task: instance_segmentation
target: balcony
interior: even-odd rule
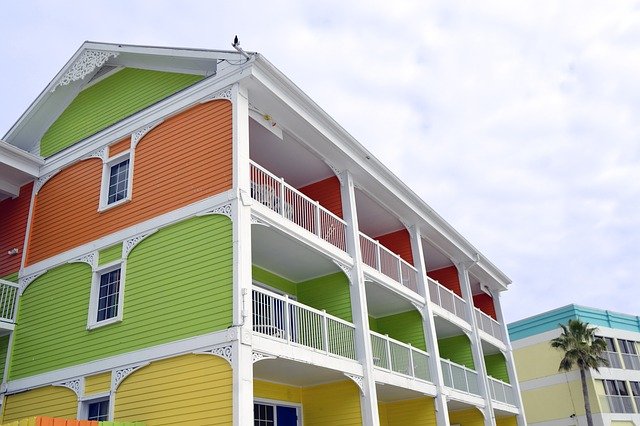
[[[492,400],[514,406],[516,405],[515,395],[513,389],[511,385],[507,383],[492,377],[488,377],[489,388]]]
[[[360,232],[360,245],[363,262],[367,265],[418,294],[418,274],[416,269],[397,254],[391,251],[377,241]]]
[[[502,329],[499,322],[494,319],[477,308],[473,308],[475,309],[476,320],[479,328],[483,331],[501,341],[503,341],[503,336]]]
[[[636,354],[624,353],[619,354],[622,356],[623,362],[626,369],[636,370],[640,370],[640,356]]]
[[[442,359],[441,364],[445,386],[452,388],[465,393],[476,395],[480,395],[478,380],[478,373],[475,371],[464,366],[458,364],[451,361]]]
[[[16,307],[16,300],[18,293],[18,285],[14,283],[4,280],[0,280],[0,329],[7,329],[12,330],[15,321]]]
[[[431,301],[442,308],[467,322],[469,322],[466,309],[466,301],[449,289],[439,284],[438,282],[428,278],[429,293]]]
[[[418,349],[382,334],[371,332],[371,339],[374,367],[390,371],[425,381],[431,382],[429,367],[429,356],[427,352]]]
[[[252,292],[253,308],[253,332],[282,341],[283,343],[301,346],[330,355],[356,360],[355,339],[355,328],[353,324],[319,310],[307,306],[291,299],[266,290],[254,287]]]
[[[277,177],[253,161],[250,161],[251,198],[293,223],[343,251],[346,252],[346,222],[320,205],[317,201],[314,201],[292,186],[286,183],[283,178]]]
[[[606,359],[608,362],[608,366],[611,368],[618,368],[618,369],[622,368],[622,364],[620,360],[619,354],[618,352],[610,351],[605,351],[603,352],[602,353],[602,357]]]

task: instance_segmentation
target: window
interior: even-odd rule
[[[609,404],[610,409],[612,413],[633,413],[633,410],[628,390],[625,382],[618,380],[604,380],[605,390]]]
[[[607,347],[606,351],[601,355],[606,359],[607,359],[611,368],[623,368],[616,348],[614,339],[610,337],[595,336],[602,339],[605,341]]]
[[[634,341],[619,339],[619,343],[621,351],[625,366],[628,369],[640,370],[640,358],[637,353],[636,346],[636,342]]]
[[[299,426],[298,406],[281,405],[275,402],[254,402],[254,426]]]
[[[117,155],[105,163],[103,171],[103,180],[101,193],[100,206],[99,210],[107,209],[127,201],[131,199],[131,191],[132,185],[131,172],[132,160],[130,152]]]
[[[268,426],[275,425],[275,421],[274,406],[270,405],[256,403],[254,406],[254,426]]]
[[[123,264],[119,261],[102,269],[95,273],[92,286],[90,302],[88,327],[89,329],[108,324],[121,320],[122,312],[123,276],[124,271]]]
[[[81,419],[93,421],[109,421],[109,412],[110,400],[108,396],[99,398],[83,401],[81,405],[81,411],[79,416]]]

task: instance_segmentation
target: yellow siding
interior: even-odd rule
[[[557,374],[559,366],[562,356],[561,352],[551,348],[548,342],[543,342],[515,350],[513,351],[518,379],[521,382],[553,375]]]
[[[2,425],[0,426],[36,426],[37,424],[37,417],[32,417],[30,418],[13,421],[8,423],[2,423]]]
[[[379,403],[378,405],[379,419],[380,426],[389,426],[387,412],[387,403]]]
[[[293,386],[257,380],[254,380],[253,390],[254,392],[254,398],[261,398],[274,400],[293,403],[301,403],[301,388]]]
[[[103,373],[91,376],[85,378],[85,395],[91,395],[91,394],[107,392],[110,390],[111,382],[111,372]]]
[[[477,409],[469,409],[471,410],[466,410],[449,412],[449,418],[451,424],[459,424],[462,426],[484,426],[484,418],[481,412]]]
[[[382,404],[385,408],[386,423],[382,423],[382,415],[380,416],[381,420],[381,425],[390,426],[409,426],[416,425],[425,426],[436,425],[436,419],[434,402],[432,398],[424,398],[400,401]]]
[[[522,392],[523,404],[528,423],[534,423],[559,419],[565,419],[574,414],[579,416],[585,414],[581,383],[579,379],[571,382],[524,391]],[[592,381],[589,385],[589,390],[592,412],[596,413],[601,411],[598,404],[596,392]]]
[[[515,416],[511,416],[507,417],[497,417],[496,420],[496,425],[499,426],[517,426],[517,421]]]
[[[115,400],[115,418],[119,421],[142,421],[148,426],[184,424],[197,425],[228,425],[232,423],[232,371],[227,361],[219,357],[208,355],[185,355],[155,362],[134,372],[124,380],[117,390]]]
[[[74,392],[67,388],[61,387],[47,386],[12,395],[8,395],[5,399],[5,404],[4,413],[2,421],[7,422],[23,419],[35,416],[47,416],[65,418],[76,418],[77,412],[77,398]]]
[[[360,397],[359,390],[353,381],[344,381],[307,388],[303,389],[302,393],[303,413],[305,426],[323,425],[342,426],[360,426],[362,422],[360,406]]]

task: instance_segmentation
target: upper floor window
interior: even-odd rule
[[[83,401],[81,404],[81,409],[79,417],[91,421],[109,421],[109,407],[110,401],[108,396],[102,397]]]
[[[131,167],[132,163],[130,153],[126,152],[115,157],[106,162],[103,171],[103,178],[100,205],[100,210],[106,209],[127,201],[131,198]]]
[[[605,391],[611,412],[614,413],[633,413],[632,402],[625,382],[618,380],[604,380]]]
[[[614,368],[622,368],[622,365],[616,347],[614,339],[610,337],[597,336],[605,341],[607,347],[606,351],[601,355],[609,361],[609,367]]]
[[[122,308],[123,302],[122,298],[123,286],[123,264],[118,262],[95,273],[91,291],[89,314],[88,328],[93,328],[115,322],[121,320],[122,316]]]
[[[640,355],[639,357],[635,341],[620,339],[618,341],[625,366],[628,369],[640,370]]]

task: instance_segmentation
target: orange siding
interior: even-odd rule
[[[6,276],[13,273],[17,272],[20,268],[25,235],[32,192],[33,183],[28,183],[20,188],[19,196],[14,199],[9,198],[0,202],[0,277]],[[8,255],[8,251],[14,248],[18,248],[20,253],[12,256]]]
[[[109,157],[113,157],[113,156],[126,151],[130,148],[131,144],[130,142],[130,138],[127,138],[123,140],[115,143],[110,146],[109,145],[108,153]]]
[[[479,309],[486,314],[490,316],[497,321],[497,318],[494,303],[492,297],[484,293],[473,295],[473,303],[475,307]]]
[[[102,212],[98,212],[102,170],[102,162],[97,159],[89,159],[75,164],[62,171],[49,180],[37,195],[26,263],[31,264],[143,221],[193,203],[199,200],[232,188],[232,113],[230,101],[220,100],[199,105],[167,120],[148,133],[140,142],[135,150],[132,201]]]
[[[341,195],[340,183],[337,177],[333,176],[328,178],[297,189],[315,201],[319,201],[321,205],[334,214],[341,218],[343,217]]]
[[[459,296],[462,297],[460,285],[457,268],[453,266],[448,267],[431,271],[428,271],[427,275],[431,278],[437,281],[442,285],[451,290]]]
[[[405,229],[402,229],[383,235],[375,237],[379,242],[402,258],[410,264],[413,265],[413,258],[409,232]]]

